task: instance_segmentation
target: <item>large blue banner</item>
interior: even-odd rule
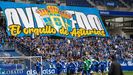
[[[94,36],[100,36],[104,37],[109,36],[100,17],[99,12],[97,9],[93,8],[79,7],[61,6],[52,6],[33,4],[14,3],[10,2],[0,2],[0,6],[3,10],[4,13],[6,17],[7,23],[7,31],[9,36],[16,36],[20,37],[23,36],[30,36],[33,34],[37,36],[39,35],[43,35],[45,36],[50,35],[54,35],[59,36],[72,38],[75,37]]]

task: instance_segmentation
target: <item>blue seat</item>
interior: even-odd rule
[[[77,6],[86,7],[90,7],[91,5],[87,2],[89,1],[83,0],[66,0],[66,5],[71,6]]]

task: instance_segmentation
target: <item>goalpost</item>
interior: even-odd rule
[[[0,75],[38,75],[42,75],[42,73],[43,67],[41,67],[42,65],[42,56],[16,56],[12,57],[0,57]],[[37,72],[36,68],[37,66],[35,65],[40,64],[40,70],[39,74]]]

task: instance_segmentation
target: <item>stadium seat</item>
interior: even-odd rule
[[[78,6],[87,7],[91,6],[90,7],[92,6],[85,0],[66,0],[66,5],[71,6]]]

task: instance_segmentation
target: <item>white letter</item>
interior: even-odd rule
[[[37,23],[38,27],[44,27],[43,21],[40,16],[40,15],[36,13],[36,11],[38,8],[37,7],[33,7],[32,9]]]
[[[17,10],[24,25],[24,27],[28,28],[33,27],[34,28],[33,16],[31,10],[31,8],[26,8],[27,17],[26,15],[22,8],[17,8]]]
[[[15,9],[6,9],[5,12],[5,14],[7,18],[7,24],[8,26],[14,24],[22,25],[20,24],[20,20],[19,17]]]
[[[87,18],[84,13],[79,12],[75,12],[75,13],[79,27],[82,28],[89,30],[91,30],[92,29],[87,19]]]
[[[93,29],[94,28],[97,30],[103,30],[101,23],[99,20],[99,18],[95,15],[87,15],[89,21]]]

